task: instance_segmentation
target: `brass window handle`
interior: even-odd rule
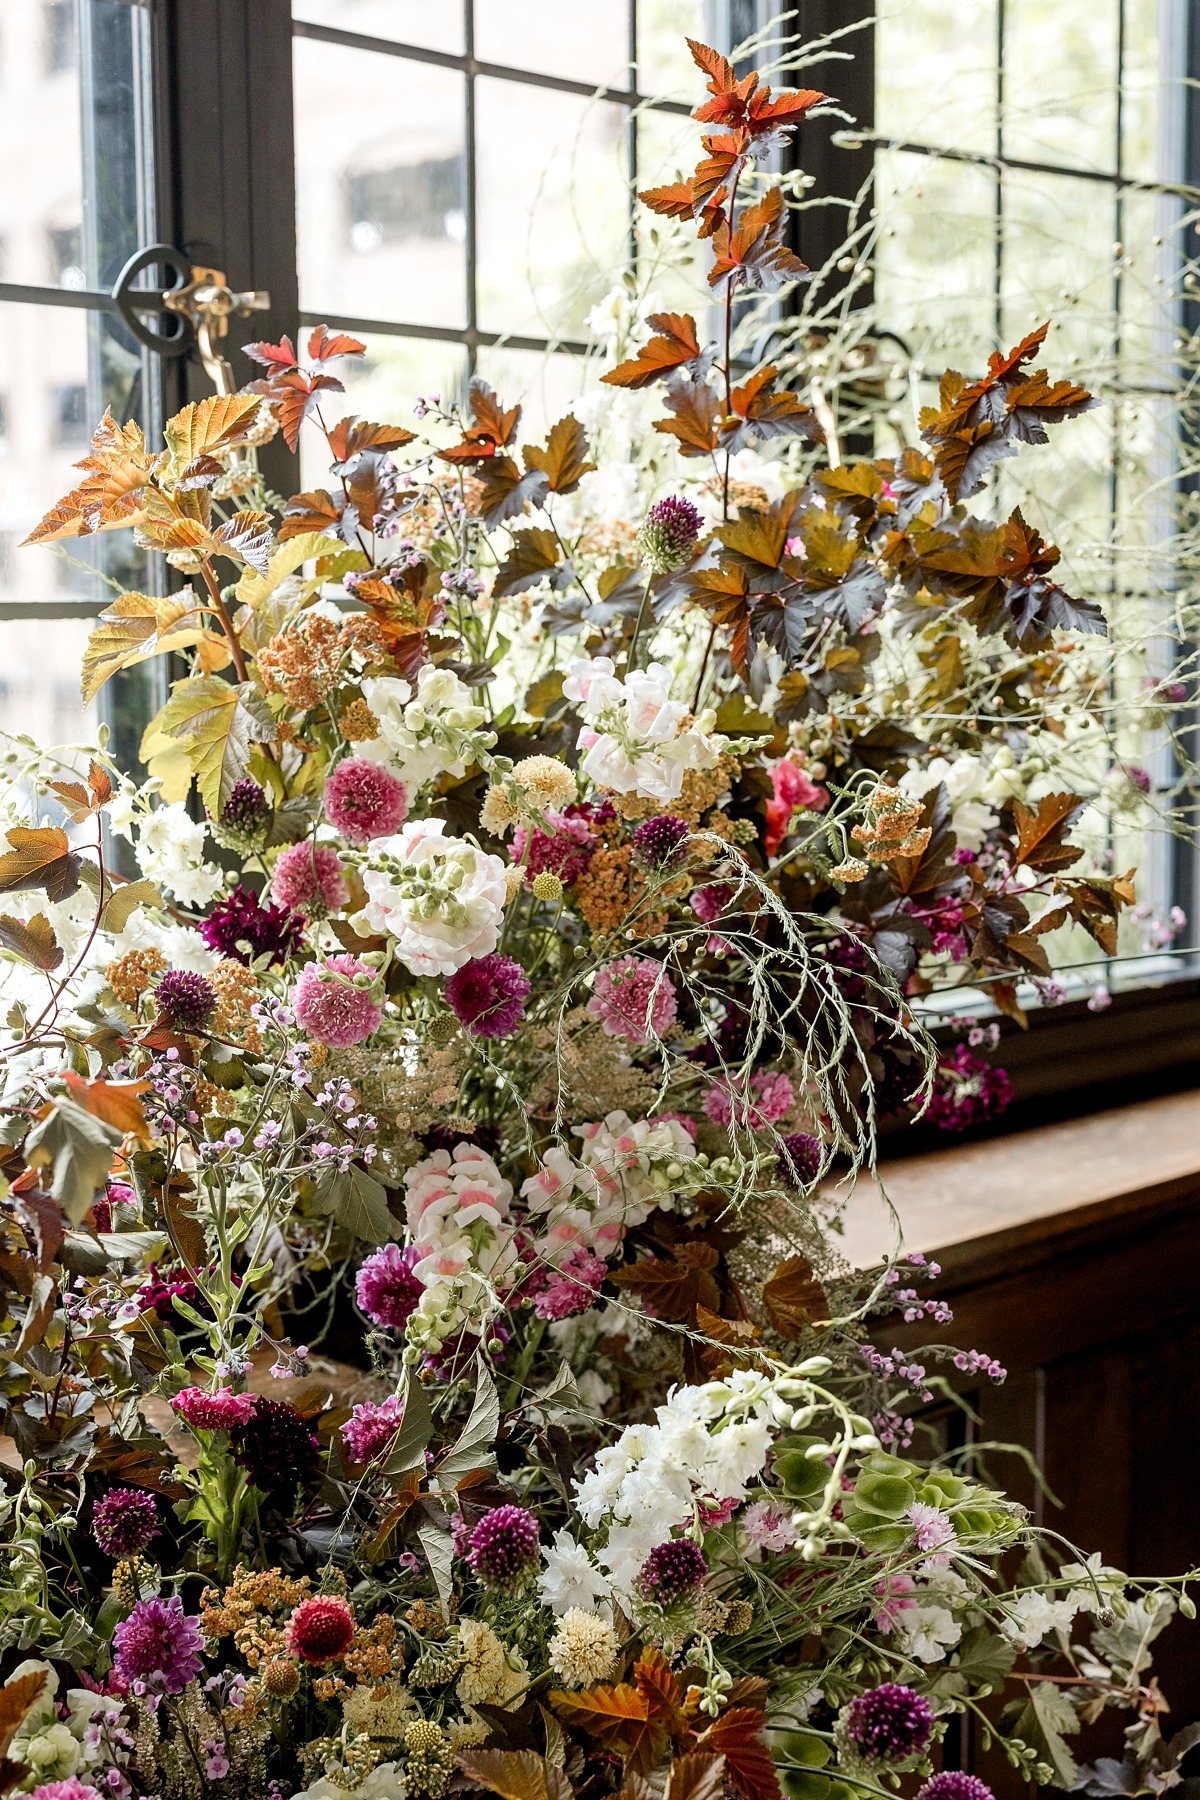
[[[194,338],[203,365],[218,392],[231,393],[236,389],[232,368],[216,346],[227,335],[229,318],[268,310],[270,295],[264,290],[232,291],[223,271],[194,264],[171,245],[157,244],[141,248],[126,262],[111,291],[120,314],[131,333],[143,345],[161,355],[175,357],[185,354]],[[163,265],[178,277],[173,286],[159,293],[133,286],[135,277],[154,265]],[[175,330],[150,326],[140,315],[170,313],[178,323]]]

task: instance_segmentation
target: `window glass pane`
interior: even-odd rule
[[[707,42],[709,27],[704,0],[637,0],[638,90],[645,94],[681,99],[695,105],[702,90],[697,84],[699,75],[684,40],[688,37]]]
[[[146,162],[138,150],[142,91],[146,73],[147,17],[140,6],[107,0],[5,0],[0,12],[0,162],[9,177],[0,186],[0,260],[4,281],[78,289],[110,286],[121,266],[145,238],[150,209]]]
[[[989,170],[937,158],[883,150],[876,157],[876,184],[879,224],[876,264],[876,309],[880,328],[897,334],[918,363],[935,379],[943,367],[981,368],[994,343],[995,179]]]
[[[464,51],[462,0],[293,0],[292,15],[295,20],[312,22],[359,34],[460,54]]]
[[[608,86],[627,87],[629,77],[629,0],[605,0],[602,6],[563,5],[561,0],[477,0],[475,11],[475,51],[480,60]]]
[[[1060,371],[1087,373],[1111,352],[1114,243],[1116,239],[1115,192],[1106,184],[1009,170],[1003,177],[1003,338],[1014,343],[1047,318],[1053,322],[1046,352]]]
[[[693,222],[679,223],[638,211],[638,249],[640,274],[655,304],[645,310],[691,311],[701,323],[700,312],[712,305],[713,295],[706,281],[712,249],[697,238]],[[696,122],[644,106],[637,114],[638,188],[664,184],[691,172],[699,154]]]
[[[483,329],[535,335],[581,335],[588,311],[607,290],[627,259],[629,222],[625,110],[617,105],[497,80],[480,79],[476,84],[479,323]]]
[[[1122,105],[1122,170],[1139,179],[1175,182],[1181,177],[1181,152],[1186,96],[1186,9],[1181,5],[1162,6],[1159,0],[1124,0],[1125,27],[1122,49],[1123,72]]]
[[[302,307],[337,315],[465,327],[464,80],[458,73],[382,55],[297,38],[294,45],[299,284]]]
[[[1006,73],[1003,128],[1005,153],[1016,158],[1108,170],[1115,169],[1119,62],[1120,0],[1020,0],[1005,0],[1003,57]]]
[[[889,139],[991,153],[995,148],[997,87],[997,0],[960,0],[951,17],[945,8],[922,0],[880,0],[876,29],[876,130]],[[836,63],[822,67],[818,84],[837,92]]]
[[[366,357],[345,359],[339,366],[339,377],[345,382],[346,394],[333,396],[326,416],[330,422],[350,412],[372,420],[418,428],[412,409],[417,397],[459,398],[466,388],[466,353],[460,346],[379,334],[366,337]],[[306,488],[329,485],[328,452],[320,433],[311,422],[302,429],[300,441],[302,485]]]
[[[543,437],[551,425],[574,408],[594,381],[585,358],[567,353],[547,353],[520,351],[498,347],[482,349],[479,354],[478,372],[496,391],[507,407],[520,402],[523,410],[518,435],[521,444],[532,443]]]
[[[80,694],[80,668],[92,621],[86,618],[24,619],[9,617],[0,618],[0,728],[4,733],[29,735],[42,749],[94,738],[99,719],[96,701],[84,709]]]

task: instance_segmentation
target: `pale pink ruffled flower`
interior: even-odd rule
[[[677,1015],[677,999],[675,987],[661,964],[649,958],[627,956],[613,960],[597,972],[593,995],[587,1006],[588,1013],[601,1021],[605,1034],[634,1043],[644,1043],[661,1036]]]

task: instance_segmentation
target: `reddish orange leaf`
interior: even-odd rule
[[[734,1791],[743,1800],[783,1800],[775,1765],[764,1737],[765,1714],[758,1708],[740,1705],[728,1707],[700,1738],[698,1748],[724,1757],[726,1778]]]
[[[649,316],[648,321],[656,335],[632,357],[606,373],[601,379],[607,384],[634,389],[642,389],[685,364],[698,362],[702,354],[694,320],[689,315],[657,314]]]
[[[797,1339],[806,1328],[816,1322],[827,1320],[830,1314],[824,1291],[807,1260],[798,1254],[781,1261],[774,1274],[763,1286],[762,1298],[771,1326],[786,1339]]]
[[[310,335],[307,346],[308,355],[312,360],[322,362],[339,356],[365,354],[366,347],[364,343],[350,335],[339,333],[330,334],[324,324],[319,324]]]

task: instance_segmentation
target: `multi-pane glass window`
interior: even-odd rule
[[[611,0],[588,6],[541,0],[293,0],[298,244],[302,317],[355,329],[370,351],[350,403],[377,416],[410,404],[414,393],[457,392],[471,369],[525,401],[532,423],[561,411],[577,391],[587,314],[628,264],[632,243],[632,192],[640,170],[656,176],[685,130],[696,78],[682,38],[705,35],[705,0]]]
[[[153,210],[149,121],[149,13],[130,0],[5,0],[0,12],[0,216],[0,723],[49,745],[81,736],[78,668],[90,620],[113,586],[145,586],[145,561],[128,532],[34,549],[17,548],[32,525],[76,480],[72,465],[87,452],[91,429],[107,405],[117,417],[147,419],[155,376],[116,313],[109,294],[115,277],[132,252],[150,239]],[[112,697],[133,693],[128,681]]]
[[[915,378],[899,406],[911,438],[915,405],[933,398],[932,380],[946,365],[977,374],[993,349],[1010,347],[1047,319],[1053,322],[1040,363],[1093,389],[1104,404],[1051,434],[1051,443],[1001,466],[990,504],[1005,513],[1019,503],[1063,550],[1063,578],[1072,591],[1099,599],[1132,647],[1115,681],[1126,719],[1107,751],[1115,769],[1146,770],[1166,812],[1175,773],[1169,752],[1148,728],[1137,698],[1177,655],[1168,621],[1178,574],[1179,307],[1194,242],[1182,227],[1199,196],[1185,185],[1186,6],[1174,0],[963,0],[948,29],[944,10],[923,0],[881,0],[875,27],[875,178],[878,213],[873,264],[876,323],[904,343]],[[1174,902],[1191,903],[1190,859],[1166,832],[1123,825],[1118,808],[1108,831],[1113,868],[1139,866],[1156,915],[1142,934],[1147,949],[1160,949]]]

